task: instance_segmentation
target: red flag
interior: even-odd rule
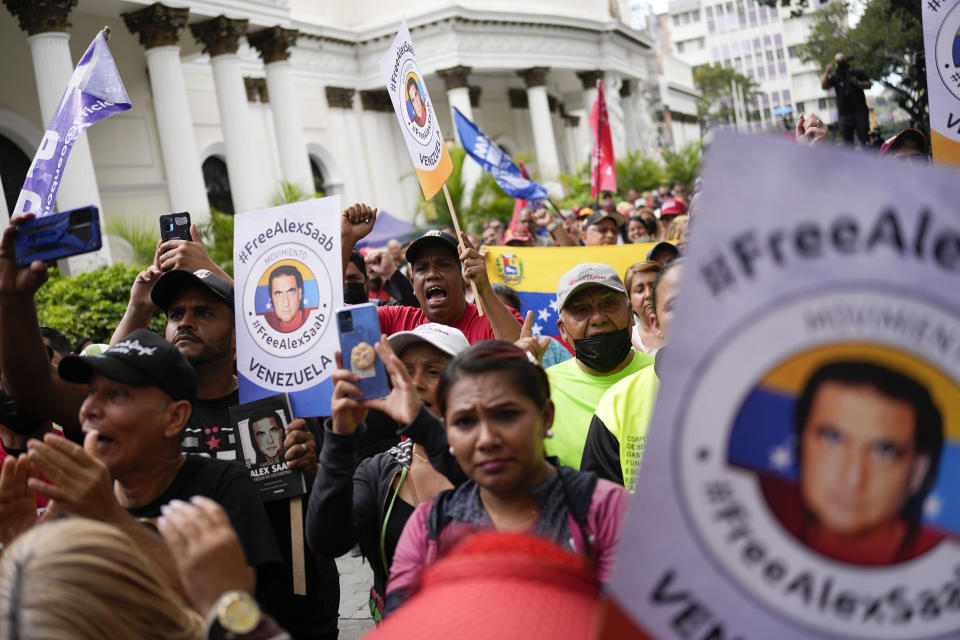
[[[515,199],[515,204],[509,228],[511,230],[515,230],[517,225],[517,220],[520,210],[527,206],[527,199]],[[518,162],[519,168],[524,176],[529,179],[529,175],[522,162]]]
[[[616,193],[617,189],[616,171],[612,140],[602,82],[598,78],[597,83],[597,98],[590,112],[589,123],[594,135],[594,148],[591,159],[591,197],[597,199],[600,191],[608,191]]]

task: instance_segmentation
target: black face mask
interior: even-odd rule
[[[573,343],[577,359],[591,369],[605,373],[611,371],[621,364],[629,354],[632,346],[629,328],[614,331],[589,338],[574,339]]]
[[[22,407],[19,403],[8,396],[4,391],[0,389],[0,423],[18,435],[31,435],[47,422],[46,418],[29,411]]]
[[[344,286],[344,304],[361,304],[369,301],[368,295],[364,283],[354,282],[346,282]]]

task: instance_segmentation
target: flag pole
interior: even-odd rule
[[[457,214],[452,201],[447,185],[445,180],[442,187],[451,217],[457,236],[458,243],[461,248],[465,247]],[[482,317],[484,314],[476,283],[474,280],[469,280],[474,297],[474,303],[477,309],[478,315]]]
[[[600,182],[600,178],[599,174],[600,168],[600,141],[601,115],[599,105],[597,108],[597,119],[594,144],[594,157],[593,168],[591,172],[591,179],[596,181],[595,211],[599,210]],[[596,84],[598,90],[598,94],[595,102],[599,100],[599,93],[602,89],[602,82],[598,77]]]

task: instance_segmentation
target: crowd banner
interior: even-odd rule
[[[591,197],[597,199],[601,191],[617,192],[617,183],[615,161],[611,134],[602,81],[597,79],[597,97],[591,109],[589,116],[589,123],[594,136],[594,148],[591,157]]]
[[[960,165],[960,0],[928,0],[921,3],[927,79],[927,92],[929,107],[931,146],[933,158],[936,163]]]
[[[380,68],[425,198],[429,200],[439,191],[452,171],[452,165],[433,105],[428,93],[424,79],[416,59],[412,42],[404,17],[397,35],[388,51],[379,61]]]
[[[647,254],[657,243],[647,243],[597,247],[566,247],[544,248],[501,246],[488,246],[485,258],[488,276],[491,283],[503,283],[516,291],[523,306],[522,313],[532,310],[535,315],[533,331],[534,335],[550,336],[560,340],[559,331],[557,327],[558,313],[556,294],[560,277],[575,266],[587,262],[597,262],[609,264],[623,277],[628,267],[637,262],[645,260]]]
[[[454,107],[455,124],[464,150],[486,171],[491,174],[500,188],[509,196],[517,199],[534,200],[541,200],[548,197],[548,192],[543,186],[530,180],[513,162],[511,157],[502,150],[472,122]]]
[[[340,224],[340,199],[338,195],[279,206],[271,209],[242,213],[235,217],[234,257],[237,360],[240,401],[244,403],[280,393],[288,393],[294,417],[330,415],[332,388],[330,377],[335,367],[334,353],[339,344],[333,310],[343,305]]]
[[[686,258],[674,320],[658,371],[662,378],[608,596],[602,638],[789,640],[840,638],[851,640],[960,638],[960,297],[956,296],[960,260],[960,187],[955,172],[838,149],[804,147],[780,140],[724,132],[717,135],[705,160],[703,200]],[[746,200],[739,186],[747,174],[755,188]]]
[[[79,135],[88,127],[118,112],[130,109],[131,105],[107,44],[108,28],[98,33],[79,61],[69,81],[59,105],[46,131],[28,171],[14,210],[14,216],[30,212],[43,217],[53,212],[57,193],[70,152]]]

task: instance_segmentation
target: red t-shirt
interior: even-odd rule
[[[408,331],[429,322],[421,308],[405,306],[380,306],[378,312],[381,332],[389,336],[401,331]],[[496,339],[486,315],[482,317],[478,315],[476,305],[472,303],[467,303],[465,312],[459,319],[448,325],[461,331],[471,345],[484,340],[492,340]],[[522,324],[522,318],[516,310],[509,308],[515,318]]]

